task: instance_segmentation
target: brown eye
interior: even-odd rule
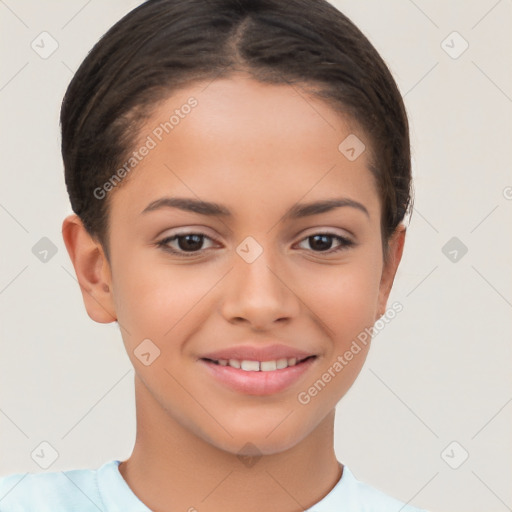
[[[174,237],[178,240],[178,245],[181,250],[188,251],[194,251],[202,248],[203,240],[202,235],[192,234]]]
[[[192,256],[205,251],[203,246],[205,239],[212,240],[210,237],[202,233],[182,233],[184,234],[175,235],[165,238],[157,243],[157,246],[162,248],[163,250],[182,256]],[[170,246],[171,242],[177,242],[174,246]]]
[[[350,247],[354,245],[354,242],[344,237],[337,235],[329,233],[319,233],[307,237],[301,241],[301,243],[308,241],[311,248],[315,252],[319,252],[332,253],[340,251]],[[334,240],[339,243],[338,247],[331,249]]]

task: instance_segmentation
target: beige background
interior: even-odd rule
[[[356,477],[403,500],[436,511],[512,511],[512,436],[511,336],[512,290],[512,181],[511,166],[512,83],[510,62],[512,1],[340,0],[333,2],[364,31],[388,63],[405,98],[411,124],[416,199],[404,255],[390,302],[400,301],[405,309],[376,337],[364,371],[338,407],[335,444],[339,460],[350,466]],[[63,217],[71,212],[64,183],[58,122],[60,103],[73,72],[99,37],[140,1],[53,1],[1,0],[0,5],[0,102],[2,135],[0,205],[2,244],[0,271],[0,474],[44,471],[30,455],[47,441],[59,456],[45,471],[99,467],[105,460],[128,458],[134,443],[135,425],[133,371],[115,324],[96,324],[88,318],[60,230]],[[43,30],[58,42],[58,50],[44,60],[30,46]],[[49,238],[58,252],[44,264],[31,251],[42,237]],[[454,263],[453,247],[443,248],[454,236],[469,249]]]

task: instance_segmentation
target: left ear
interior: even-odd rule
[[[375,320],[381,317],[385,313],[388,299],[394,280],[398,266],[401,261],[405,239],[406,228],[402,223],[397,226],[388,243],[388,260],[383,269],[380,283],[378,305],[378,315]]]

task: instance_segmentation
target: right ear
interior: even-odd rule
[[[101,244],[92,238],[77,215],[73,214],[65,218],[62,225],[62,236],[76,273],[87,312],[90,318],[99,323],[110,323],[117,320],[115,310],[110,267]]]

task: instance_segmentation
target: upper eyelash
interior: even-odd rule
[[[190,235],[197,235],[215,241],[210,237],[203,233],[191,232],[170,236],[163,239],[155,244],[159,247],[174,254],[185,257],[191,257],[205,251],[203,250],[188,252],[175,250],[167,245],[168,242]],[[319,235],[324,235],[329,236],[337,240],[341,243],[337,248],[326,251],[311,251],[320,254],[332,254],[342,250],[346,249],[355,245],[355,242],[347,238],[337,234],[326,232],[318,232],[307,236],[300,240],[299,243],[311,237]]]

